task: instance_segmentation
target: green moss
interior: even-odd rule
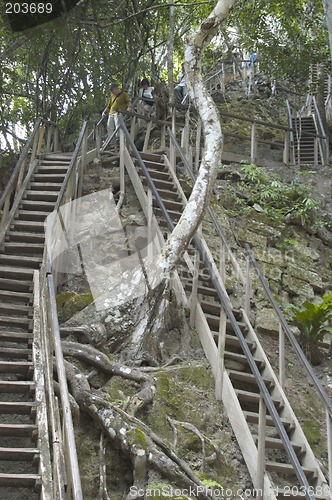
[[[308,418],[303,422],[302,427],[304,433],[310,445],[315,449],[315,448],[319,449],[322,445],[322,436],[320,428],[320,425],[318,421],[314,419]]]
[[[128,431],[126,436],[127,436],[128,441],[133,445],[140,449],[142,449],[146,451],[147,452],[149,448],[147,443],[145,434],[144,433],[140,428],[136,427]]]
[[[57,295],[56,300],[58,314],[59,318],[59,322],[62,323],[66,321],[93,302],[93,297],[91,293],[77,294],[68,290]]]

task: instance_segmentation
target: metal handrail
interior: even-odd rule
[[[305,489],[305,495],[308,500],[314,500],[315,498],[311,493],[310,487],[301,465],[282,422],[263,378],[259,371],[252,354],[234,315],[228,299],[223,291],[219,281],[216,277],[213,268],[213,264],[204,249],[200,239],[197,235],[193,235],[193,240],[194,244],[200,255],[210,275],[211,280],[216,290],[219,299],[230,321],[248,362],[250,368],[258,384],[264,402],[284,444],[287,453],[293,466],[298,479]],[[125,126],[123,119],[120,117],[119,123],[128,141],[147,180],[149,186],[161,210],[170,231],[174,230],[174,224],[170,216],[138,151],[128,131]]]
[[[309,490],[309,484],[290,440],[285,430],[273,401],[262,377],[258,369],[254,359],[241,330],[239,327],[229,303],[229,301],[214,274],[210,260],[207,255],[203,251],[204,259],[204,263],[209,271],[211,279],[217,291],[219,298],[230,321],[247,359],[251,370],[256,380],[267,408],[271,416],[283,442],[287,453],[295,470],[296,476],[305,488],[306,494],[306,498],[310,499],[314,499]],[[183,153],[172,131],[168,127],[168,132],[177,149],[184,164],[192,180],[195,181],[195,176],[191,167],[187,159]],[[228,243],[211,207],[209,205],[208,210],[218,234],[221,238],[227,250],[230,251]],[[196,247],[201,254],[203,248],[198,249],[196,240],[197,236],[192,239],[194,239]],[[286,322],[289,332],[289,328]]]
[[[267,281],[264,276],[255,258],[249,245],[246,242],[245,247],[249,258],[262,285],[264,290],[284,329],[292,345],[296,351],[300,359],[318,392],[318,393],[326,408],[326,409],[332,418],[332,402],[324,390],[318,378],[314,372],[310,364],[293,333],[292,333],[288,324],[275,299],[274,298]]]
[[[167,130],[170,137],[176,148],[179,153],[180,157],[190,176],[193,182],[195,182],[196,178],[190,165],[172,131],[168,126]],[[227,240],[217,219],[212,208],[211,208],[209,204],[207,209],[212,220],[218,235],[221,239],[227,251],[231,256],[233,255]],[[237,267],[237,272],[243,284],[245,284],[245,277],[241,269]]]

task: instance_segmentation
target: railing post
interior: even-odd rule
[[[176,158],[175,147],[172,140],[170,140],[170,163],[174,171],[175,171],[176,162]],[[172,132],[175,136],[176,130],[176,110],[175,106],[173,106],[172,113]]]
[[[95,137],[96,149],[96,153],[98,158],[100,157],[100,153],[102,142],[102,127],[100,123],[99,124],[97,123],[95,130]]]
[[[279,322],[279,381],[282,388],[284,388],[285,384],[285,333],[283,328],[281,322]]]
[[[225,311],[223,307],[221,307],[219,319],[219,329],[218,342],[217,365],[217,372],[215,388],[215,396],[217,400],[222,400],[223,377],[224,371],[224,360],[226,337],[226,325],[227,317]]]
[[[254,163],[256,162],[257,152],[257,147],[256,128],[256,123],[254,122],[252,123],[251,134],[251,163],[255,164]]]
[[[222,279],[224,285],[225,285],[226,277],[226,253],[225,246],[223,242],[220,237],[220,252],[219,269],[220,275]]]
[[[192,289],[190,301],[190,319],[189,323],[191,328],[194,328],[195,324],[196,315],[196,311],[198,299],[197,294],[198,296],[198,291],[199,271],[199,267],[200,259],[198,251],[196,251],[194,255],[195,260],[194,263],[193,272]]]
[[[81,198],[82,194],[83,184],[83,178],[86,164],[87,146],[87,130],[86,128],[84,135],[82,143],[81,153],[81,157],[80,162],[78,174],[78,184],[77,195],[75,192],[74,195],[77,198]]]
[[[146,152],[148,148],[148,145],[153,122],[151,121],[149,121],[147,126],[144,143],[143,148],[143,152]]]
[[[246,271],[245,292],[245,304],[244,309],[248,317],[249,317],[250,309],[251,289],[251,269],[250,260],[249,256],[247,256],[246,265]]]
[[[259,404],[259,413],[258,432],[257,455],[257,463],[256,496],[256,500],[263,500],[264,496],[264,484],[265,462],[265,450],[266,428],[266,407],[261,393]]]
[[[166,125],[163,124],[161,127],[161,148],[165,148],[166,144]]]
[[[224,64],[222,61],[221,70],[221,78],[220,82],[221,86],[221,92],[225,92],[225,69]]]
[[[46,124],[43,122],[40,130],[38,144],[37,148],[36,155],[39,155],[41,151],[42,143],[45,131]],[[31,163],[35,159],[32,154],[31,159]]]
[[[124,199],[125,189],[125,164],[124,160],[125,144],[125,138],[123,129],[120,126],[119,132],[119,136],[120,158],[120,163],[119,167],[120,169],[120,193],[119,200],[117,206],[118,211],[120,209]]]
[[[285,165],[289,165],[289,160],[290,154],[289,156],[290,144],[290,135],[289,131],[285,131],[284,138],[284,143],[283,158],[283,162]]]
[[[52,131],[53,125],[49,124],[47,130],[46,148],[46,152],[50,152],[51,145]]]
[[[329,487],[331,492],[332,490],[332,417],[327,408],[326,412],[327,424],[327,440],[328,458],[329,478]]]
[[[314,161],[315,165],[318,165],[318,158],[319,142],[319,138],[315,137],[314,140]]]
[[[59,130],[57,126],[54,129],[54,137],[53,152],[55,152],[59,151]]]
[[[285,386],[286,373],[285,368],[285,333],[281,323],[279,323],[279,381],[282,388],[286,387]]]

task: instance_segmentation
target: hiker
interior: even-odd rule
[[[140,100],[139,112],[147,116],[151,116],[155,114],[155,108],[154,104],[155,104],[153,96],[154,88],[150,86],[150,82],[147,78],[143,78],[140,84],[140,88],[138,96]]]
[[[184,64],[182,64],[182,69],[178,76],[178,82],[174,89],[174,93],[177,100],[178,100],[181,104],[187,93],[186,84],[186,78],[185,73]]]
[[[108,137],[111,137],[115,130],[118,126],[118,122],[117,111],[130,111],[132,110],[130,98],[128,94],[119,88],[118,84],[113,83],[110,88],[111,92],[111,96],[109,102],[107,106],[104,110],[103,115],[109,115],[108,119],[107,124]]]
[[[151,87],[150,84],[149,80],[147,78],[143,78],[140,84],[141,87],[139,92],[139,96],[144,103],[148,105],[153,106],[154,102],[153,95],[154,87]]]

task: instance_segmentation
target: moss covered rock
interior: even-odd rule
[[[76,292],[66,291],[57,295],[56,301],[59,320],[60,324],[61,323],[65,322],[77,313],[93,302],[93,297],[91,293],[76,294]]]

